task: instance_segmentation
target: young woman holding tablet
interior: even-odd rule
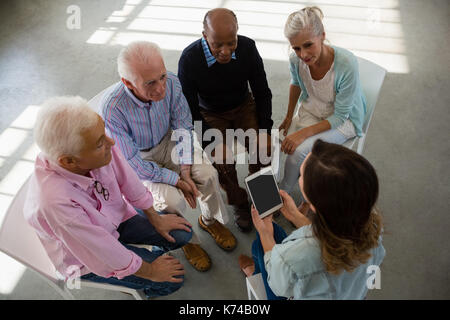
[[[303,196],[313,213],[310,220],[297,208],[293,199],[281,189],[280,193],[284,204],[281,210],[282,215],[297,227],[288,237],[283,229],[272,221],[272,215],[261,220],[256,209],[252,208],[252,218],[258,234],[252,246],[253,259],[243,255],[238,258],[241,269],[247,276],[261,272],[269,299],[289,298],[294,299],[364,299],[368,289],[368,281],[372,274],[373,266],[379,266],[386,254],[381,242],[382,223],[380,214],[376,210],[375,205],[378,195],[378,180],[375,170],[367,160],[355,152],[339,145],[317,140],[301,166],[299,184]]]

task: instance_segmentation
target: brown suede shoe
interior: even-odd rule
[[[202,220],[201,216],[199,216],[198,222],[201,228],[206,231],[211,235],[218,245],[218,246],[227,251],[231,251],[236,247],[237,241],[233,234],[222,224],[216,220],[210,225],[206,225]]]
[[[209,256],[206,251],[197,244],[188,243],[182,247],[182,249],[188,262],[197,270],[203,272],[209,270],[211,266],[211,260]]]
[[[246,277],[252,276],[255,270],[255,264],[252,258],[246,255],[241,254],[238,259],[239,266],[240,270],[244,273]]]

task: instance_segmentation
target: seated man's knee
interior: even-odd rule
[[[178,192],[178,190],[171,190],[171,192],[167,194],[164,198],[164,211],[168,212],[169,213],[174,213],[181,214],[186,211],[186,201],[183,195]]]
[[[182,247],[183,246],[187,244],[191,239],[193,235],[193,233],[192,228],[190,232],[188,232],[184,230],[173,230],[168,233],[175,239],[175,242],[171,244],[173,247],[173,249]]]
[[[208,164],[209,165],[204,165],[204,167],[202,171],[202,175],[206,181],[213,181],[216,179],[218,179],[218,173],[217,171],[213,166]]]
[[[202,164],[195,176],[193,176],[194,181],[195,181],[201,185],[205,186],[209,186],[210,185],[216,180],[218,181],[218,172],[214,166],[209,164]]]
[[[218,144],[212,152],[211,155],[214,163],[219,164],[230,164],[234,163],[234,158],[232,148],[231,148],[225,143],[221,144]]]

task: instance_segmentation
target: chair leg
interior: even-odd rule
[[[64,281],[53,281],[49,279],[50,278],[44,276],[38,272],[39,276],[40,276],[52,287],[61,295],[64,300],[75,300],[75,298],[67,287]]]
[[[248,300],[255,300],[254,297],[253,293],[252,292],[251,284],[248,279],[247,277],[246,279],[246,283],[248,296]]]
[[[135,291],[131,293],[136,300],[147,300],[147,296],[145,294],[143,290],[135,290]]]
[[[61,294],[65,300],[75,300],[75,298],[67,287],[66,286]]]
[[[365,135],[361,136],[358,142],[357,153],[361,155],[362,155],[365,141]]]

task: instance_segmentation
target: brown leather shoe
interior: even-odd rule
[[[238,259],[239,266],[240,270],[244,273],[246,277],[252,276],[255,270],[255,264],[252,258],[246,255],[241,254]]]
[[[222,224],[216,220],[210,225],[206,225],[202,220],[201,216],[199,216],[198,222],[201,228],[206,231],[211,235],[218,245],[218,246],[227,251],[233,250],[237,246],[237,241],[233,234]]]
[[[235,207],[235,223],[239,230],[243,232],[249,232],[251,231],[253,227],[253,223],[250,212],[250,208],[245,207],[243,208],[239,208]]]
[[[211,266],[211,260],[209,256],[206,251],[197,244],[188,243],[182,247],[182,249],[188,262],[197,270],[203,272],[209,270]]]

